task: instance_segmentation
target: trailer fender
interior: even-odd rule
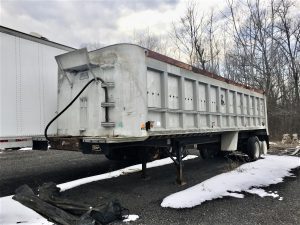
[[[238,138],[238,131],[235,131],[231,132],[226,132],[221,135],[221,151],[235,151],[237,150]]]

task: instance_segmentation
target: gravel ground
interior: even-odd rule
[[[228,197],[207,202],[195,208],[179,210],[162,208],[160,204],[164,198],[170,194],[187,188],[218,174],[228,171],[231,167],[226,160],[206,160],[196,159],[185,163],[184,173],[187,181],[187,185],[180,187],[175,184],[175,172],[172,165],[165,166],[161,168],[156,168],[149,170],[150,179],[145,181],[140,179],[138,174],[132,174],[113,179],[91,183],[65,192],[65,196],[78,201],[82,200],[82,195],[84,194],[84,200],[91,205],[96,205],[101,204],[116,198],[120,200],[124,207],[129,208],[131,213],[140,215],[140,219],[132,224],[238,224],[300,224],[300,190],[299,171],[294,172],[298,174],[296,178],[288,178],[284,183],[268,187],[266,190],[274,191],[278,191],[279,195],[283,197],[283,201],[269,197],[261,198],[255,195],[246,194],[245,199],[232,198]]]
[[[239,163],[232,163],[225,159],[203,160],[198,158],[184,163],[184,174],[187,184],[179,187],[175,182],[175,169],[173,165],[168,165],[148,170],[149,179],[144,180],[140,178],[140,173],[130,174],[116,178],[87,184],[64,192],[64,196],[77,201],[97,205],[105,203],[113,199],[119,199],[122,205],[130,210],[130,214],[138,214],[141,218],[131,224],[269,224],[300,224],[300,187],[299,170],[295,170],[295,177],[288,178],[282,183],[264,188],[268,191],[277,191],[283,199],[282,201],[269,197],[261,198],[256,195],[245,194],[245,199],[240,199],[227,197],[207,202],[194,208],[181,210],[169,209],[160,207],[163,198],[170,194],[190,187],[218,174],[228,171],[239,165]],[[35,188],[42,183],[48,181],[59,183],[106,172],[128,166],[124,164],[112,163],[99,155],[84,155],[80,153],[57,151],[41,152],[33,151],[13,151],[0,153],[0,188],[2,196],[12,194],[14,189],[25,182]],[[271,152],[276,154],[276,149]]]
[[[106,157],[102,155],[85,155],[79,152],[73,152],[52,150],[48,151],[29,151],[13,150],[11,151],[0,151],[0,197],[14,194],[14,190],[22,184],[27,184],[32,188],[37,189],[37,187],[45,182],[52,181],[58,184],[77,179],[89,176],[96,175],[119,169],[128,166],[128,163],[115,163],[106,159]]]

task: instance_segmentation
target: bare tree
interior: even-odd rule
[[[133,38],[133,43],[154,51],[158,52],[165,55],[169,55],[172,56],[172,46],[169,46],[169,42],[170,43],[168,35],[157,35],[151,32],[149,28],[148,28],[144,30],[134,31]]]
[[[195,66],[215,72],[217,71],[219,66],[217,58],[220,52],[219,47],[217,40],[215,36],[215,20],[214,13],[213,9],[207,17],[205,13],[200,16],[197,10],[197,4],[194,2],[188,2],[185,13],[180,19],[178,23],[173,23],[173,37],[174,43],[181,52],[187,56],[188,63]]]
[[[228,30],[232,31],[233,43],[231,48],[226,52],[225,57],[226,75],[240,82],[254,86],[264,90],[268,98],[268,104],[270,124],[271,131],[275,134],[281,129],[282,133],[290,131],[296,132],[300,125],[300,116],[295,112],[299,111],[299,74],[300,28],[300,23],[299,14],[291,12],[296,11],[295,6],[291,0],[270,0],[266,1],[254,0],[241,0],[237,1],[228,0],[228,7],[229,11],[228,22]],[[279,120],[283,121],[280,128],[273,126],[272,121],[277,121]],[[278,125],[278,122],[273,123]]]
[[[208,15],[209,16],[208,18],[207,25],[205,30],[207,35],[208,43],[209,54],[208,55],[209,59],[207,69],[208,70],[215,73],[219,73],[220,59],[220,51],[221,53],[219,41],[217,37],[219,35],[220,35],[217,31],[216,27],[218,22],[215,16],[214,10],[212,9]]]
[[[278,35],[274,38],[279,44],[283,53],[284,57],[288,63],[290,72],[294,83],[294,88],[295,92],[294,94],[297,107],[300,107],[299,81],[300,73],[300,69],[299,65],[300,59],[300,18],[299,14],[293,16],[290,11],[294,5],[293,2],[285,0],[280,0],[277,4],[275,9],[277,14],[279,18],[276,24],[276,28],[278,29]]]
[[[233,31],[234,47],[231,51],[227,53],[227,59],[235,62],[236,70],[239,75],[238,77],[235,73],[235,79],[246,84],[260,88],[264,90],[268,96],[273,90],[273,78],[275,75],[273,69],[275,64],[274,57],[278,52],[278,47],[274,42],[273,36],[274,34],[274,13],[272,10],[268,11],[265,7],[261,6],[260,0],[250,1],[249,0],[244,4],[245,8],[243,12],[242,12],[244,19],[237,18],[237,9],[233,4],[233,2],[228,1],[228,5],[230,10],[230,18],[232,23]]]

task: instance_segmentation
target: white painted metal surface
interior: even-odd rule
[[[92,72],[107,82],[115,82],[115,87],[108,89],[110,103],[115,101],[115,107],[109,109],[110,120],[116,123],[115,127],[110,128],[102,127],[100,123],[104,121],[105,110],[100,104],[105,101],[104,92],[100,84],[93,83],[85,90],[81,96],[58,120],[58,135],[67,135],[108,138],[125,138],[178,134],[210,132],[221,132],[247,130],[267,129],[265,103],[265,96],[253,90],[231,84],[197,73],[170,64],[147,56],[147,50],[135,45],[125,44],[119,44],[100,49],[89,53],[89,57],[93,64],[98,65]],[[72,89],[64,76],[60,74],[59,85],[59,111],[63,109],[92,77],[90,71],[88,79],[80,79],[82,71],[74,69],[69,75],[74,85]],[[144,129],[146,121],[151,121],[151,129],[147,131]],[[82,121],[86,121],[85,129],[81,129]],[[84,108],[81,102],[83,97],[86,101]],[[64,58],[70,60],[65,54]],[[103,65],[111,65],[110,68]]]
[[[28,141],[14,141],[16,140],[37,135],[42,135],[46,125],[55,114],[57,110],[57,65],[53,56],[67,52],[64,50],[9,34],[0,32],[0,124],[0,148],[13,147],[20,147],[28,144]],[[56,124],[50,130],[50,134],[56,133]]]
[[[236,131],[232,131],[234,132],[226,132],[222,133],[221,138],[221,151],[233,151],[237,150],[238,136],[238,132]]]

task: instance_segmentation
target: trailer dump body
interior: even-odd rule
[[[232,151],[241,150],[254,161],[267,152],[268,140],[266,101],[264,94],[260,91],[242,85],[146,49],[132,44],[117,44],[90,52],[83,49],[57,56],[56,60],[60,69],[58,79],[58,108],[59,114],[46,126],[45,135],[53,149],[78,150],[84,153],[100,153],[113,160],[141,160],[143,164],[143,173],[145,177],[146,162],[161,156],[168,156],[172,158],[177,168],[177,181],[182,184],[182,160],[185,155],[185,149],[187,145],[197,146],[203,158],[209,157],[221,151]],[[57,135],[51,138],[47,136],[47,130],[57,118]],[[32,143],[35,149],[47,149],[48,142],[36,140]]]
[[[64,54],[57,58],[64,71],[59,74],[58,89],[59,112],[69,103],[88,81],[96,76],[102,78],[106,83],[95,82],[81,94],[80,98],[58,119],[58,136],[79,136],[86,140],[96,139],[107,143],[135,141],[163,135],[181,135],[199,133],[236,131],[267,130],[266,101],[262,92],[233,82],[156,53],[135,45],[125,44],[118,44],[87,53],[90,60],[89,64],[80,58],[85,58],[83,51],[77,55]],[[107,85],[108,97],[106,101],[103,85]],[[109,121],[105,121],[105,115],[108,110]]]

